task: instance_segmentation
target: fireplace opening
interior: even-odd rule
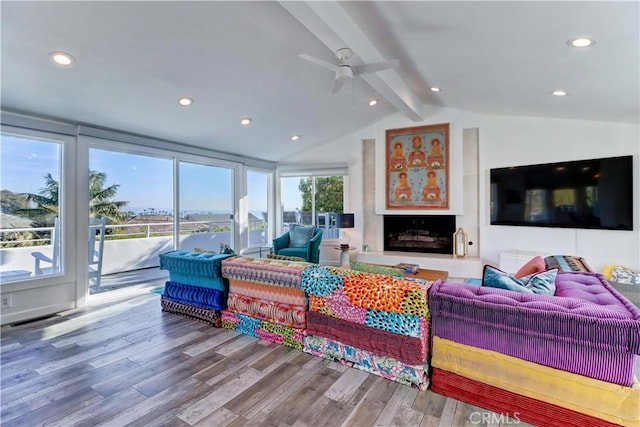
[[[455,231],[455,215],[384,215],[384,250],[444,254],[453,254],[453,235]]]

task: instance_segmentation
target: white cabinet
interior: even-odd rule
[[[513,274],[521,267],[530,260],[536,256],[546,257],[548,253],[519,250],[510,250],[506,251],[500,252],[499,259],[499,266],[500,270]]]

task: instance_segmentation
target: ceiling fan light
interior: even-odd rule
[[[340,65],[336,71],[336,75],[335,78],[336,80],[343,79],[352,79],[353,77],[353,72],[350,66],[346,65]]]
[[[298,135],[292,135],[291,138],[292,141],[296,141],[299,140],[300,136]]]

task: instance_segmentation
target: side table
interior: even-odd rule
[[[265,251],[267,255],[268,254],[273,252],[273,246],[271,245],[264,245],[266,246],[261,246],[259,252],[259,257],[262,258],[263,256],[263,251]]]
[[[334,249],[339,250],[341,251],[340,258],[340,265],[348,265],[349,263],[349,251],[357,248],[353,247],[334,247]]]

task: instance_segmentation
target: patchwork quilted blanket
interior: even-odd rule
[[[247,315],[258,319],[270,321],[275,324],[304,329],[305,325],[305,308],[304,306],[281,303],[234,293],[233,292],[228,295],[227,305],[230,311]]]
[[[405,385],[416,387],[422,390],[426,390],[429,384],[428,375],[428,365],[409,365],[390,357],[377,355],[370,352],[347,345],[340,342],[321,337],[308,335],[304,339],[304,346],[303,351],[310,354],[339,362],[348,366],[362,370]]]
[[[263,299],[286,304],[298,305],[302,305],[306,306],[307,302],[305,294],[301,289],[271,285],[236,279],[229,279],[229,288],[230,292],[239,294],[254,298]]]
[[[222,327],[233,330],[271,342],[293,348],[298,350],[302,350],[303,344],[303,330],[273,323],[268,321],[259,319],[239,313],[235,313],[225,309],[222,313]]]
[[[431,283],[420,279],[392,277],[318,265],[307,268],[302,273],[302,289],[310,295],[309,309],[326,315],[397,334],[415,337],[426,337],[428,311],[427,296]]]
[[[347,321],[312,311],[308,311],[307,316],[307,323],[306,334],[319,336],[346,344],[379,355],[392,357],[408,365],[419,365],[426,362],[428,351],[428,329],[426,319],[423,323],[424,329],[421,337],[410,337],[368,327],[364,325]]]
[[[312,264],[300,262],[244,257],[236,257],[227,259],[222,262],[222,276],[229,279],[236,279],[246,281],[251,281],[259,283],[272,284],[283,287],[300,288],[302,272]]]

